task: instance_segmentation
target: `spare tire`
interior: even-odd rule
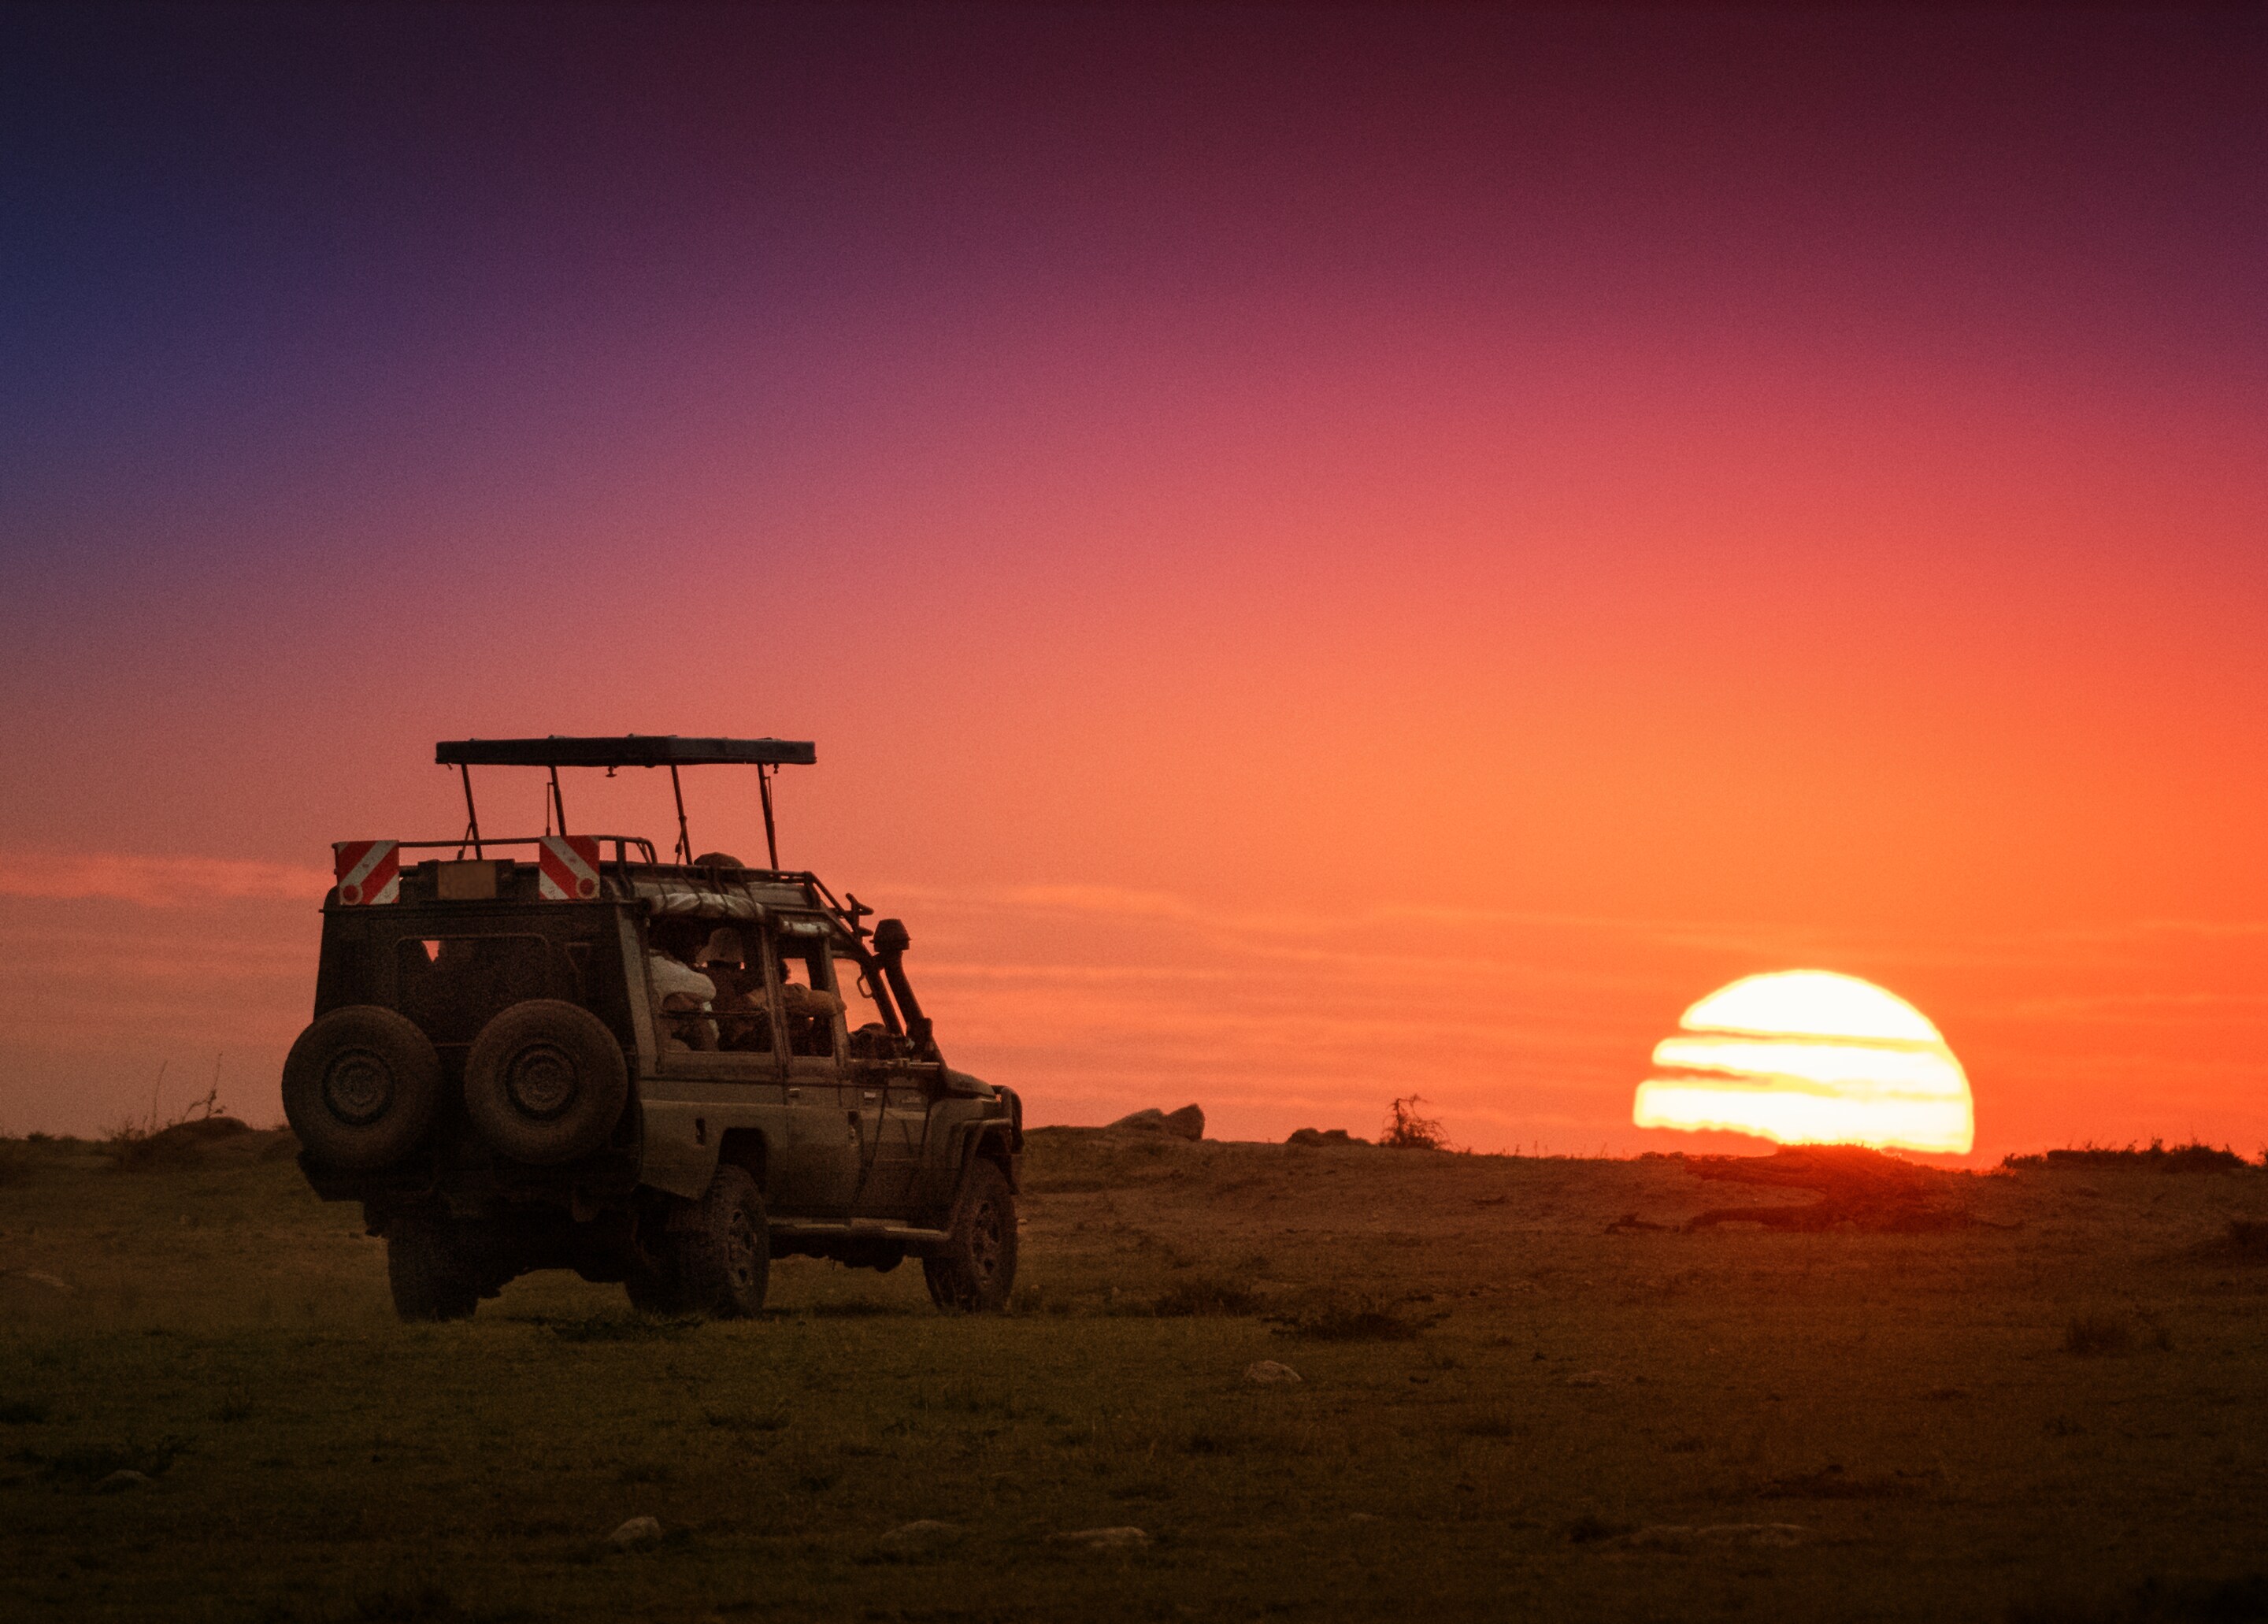
[[[432,1124],[443,1088],[443,1068],[434,1045],[419,1027],[395,1010],[372,1006],[351,1006],[333,1010],[314,1021],[294,1043],[284,1067],[282,1091],[287,1118],[307,1154],[317,1163],[349,1170],[377,1170],[401,1159],[419,1144]]]
[[[615,1037],[598,1017],[578,1005],[556,1000],[531,1000],[512,1005],[491,1018],[475,1038],[466,1063],[464,1096],[468,1113],[480,1134],[496,1151],[514,1161],[539,1165],[557,1164],[587,1155],[605,1143],[621,1116],[629,1096],[628,1068]]]

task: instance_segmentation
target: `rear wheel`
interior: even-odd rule
[[[1003,1170],[990,1160],[979,1159],[971,1168],[946,1251],[924,1259],[924,1278],[933,1303],[942,1310],[967,1311],[998,1311],[1007,1305],[1017,1265],[1017,1217],[1014,1193]]]
[[[287,1118],[312,1161],[328,1167],[351,1170],[374,1170],[399,1161],[417,1147],[432,1124],[443,1089],[443,1067],[433,1045],[420,1028],[397,1011],[374,1006],[353,1006],[333,1010],[314,1021],[295,1042],[285,1062],[281,1089]]]
[[[395,1219],[388,1227],[387,1236],[388,1279],[398,1318],[408,1322],[427,1322],[468,1318],[475,1312],[480,1285],[446,1226],[429,1219]]]
[[[620,1118],[629,1094],[628,1070],[621,1048],[604,1023],[586,1008],[558,1000],[528,1000],[504,1008],[482,1028],[466,1059],[465,1080],[466,1111],[483,1140],[504,1156],[526,1164],[552,1165],[577,1159],[602,1147]]]
[[[768,1288],[770,1252],[768,1223],[760,1193],[753,1178],[740,1167],[721,1164],[704,1197],[672,1215],[659,1257],[651,1265],[632,1271],[625,1283],[633,1305],[647,1312],[701,1315],[718,1318],[751,1317],[761,1311]]]

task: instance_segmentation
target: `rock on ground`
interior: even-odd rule
[[[628,1518],[608,1536],[609,1542],[619,1547],[629,1548],[652,1543],[661,1539],[662,1528],[657,1518],[648,1516]]]
[[[1202,1140],[1204,1129],[1204,1113],[1199,1105],[1192,1104],[1170,1113],[1152,1107],[1131,1113],[1108,1125],[1111,1130],[1159,1133],[1189,1140]]]
[[[964,1532],[960,1525],[932,1519],[922,1519],[895,1527],[882,1534],[878,1540],[879,1546],[886,1552],[897,1554],[911,1554],[958,1542]]]
[[[21,1270],[0,1271],[0,1275],[10,1275],[48,1287],[69,1296],[76,1295],[76,1288],[62,1279],[51,1273],[40,1271],[26,1269]]]
[[[1340,1128],[1322,1130],[1308,1126],[1293,1131],[1285,1142],[1289,1145],[1312,1147],[1367,1145],[1370,1141],[1366,1139],[1351,1136],[1347,1130]]]
[[[1272,1360],[1261,1360],[1248,1365],[1243,1373],[1246,1382],[1262,1385],[1299,1385],[1302,1380],[1299,1373],[1289,1366]]]

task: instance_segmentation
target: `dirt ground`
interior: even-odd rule
[[[1931,1208],[1983,1222],[1921,1233],[1679,1227],[1710,1208],[1809,1198],[1705,1181],[1679,1157],[1588,1161],[1218,1143],[1047,1129],[1031,1136],[1018,1310],[989,1319],[938,1316],[912,1266],[882,1276],[800,1259],[775,1269],[773,1310],[755,1323],[694,1325],[638,1318],[615,1289],[553,1273],[515,1283],[468,1325],[402,1327],[389,1314],[380,1244],[305,1191],[282,1135],[228,1135],[122,1168],[89,1143],[0,1141],[0,1613],[11,1618],[283,1620],[1366,1618],[2123,1619],[2268,1617],[2268,1172],[2095,1166],[1923,1177]],[[608,1535],[632,1517],[655,1517],[659,1539],[621,1549]],[[1291,1366],[1297,1384],[1248,1381],[1256,1361]]]

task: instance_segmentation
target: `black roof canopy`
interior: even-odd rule
[[[576,737],[552,735],[541,738],[455,741],[436,743],[436,762],[441,764],[620,767],[681,766],[700,764],[814,764],[815,747],[814,742],[666,735],[630,735],[616,737]]]

